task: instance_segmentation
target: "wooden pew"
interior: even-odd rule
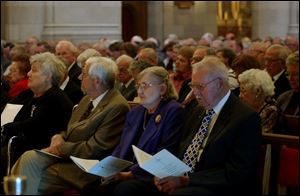
[[[299,147],[299,136],[287,135],[282,134],[268,133],[263,133],[262,135],[263,143],[266,144],[281,145],[285,145],[291,147]]]
[[[287,160],[282,159],[283,153],[288,151],[287,147],[288,148],[299,150],[299,136],[287,135],[282,134],[266,133],[262,133],[262,140],[261,156],[263,156],[263,160],[261,157],[259,169],[262,174],[260,174],[261,180],[262,195],[269,194],[286,194],[286,188],[278,184],[278,176],[282,176],[282,171],[285,175],[286,171],[284,170],[289,168],[279,167],[285,165]],[[299,153],[298,157],[294,157],[293,160],[299,160]],[[299,193],[299,185],[296,189]],[[299,166],[296,166],[298,170]],[[293,163],[287,163],[290,164],[295,164]],[[281,182],[282,184],[282,179]]]

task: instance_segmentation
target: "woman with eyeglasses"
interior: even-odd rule
[[[152,175],[139,167],[133,153],[132,145],[134,145],[146,152],[153,155],[163,149],[166,149],[174,154],[180,137],[183,118],[183,109],[180,104],[176,101],[177,94],[170,80],[168,71],[162,67],[154,66],[145,69],[139,74],[136,85],[137,92],[140,99],[140,105],[136,106],[128,113],[120,142],[112,154],[114,156],[131,161],[135,164],[127,170],[106,178],[103,178],[85,186],[83,190],[83,194],[96,193],[100,193],[110,195],[113,191],[116,185],[123,181],[133,179],[153,179]],[[100,185],[101,181],[107,183]]]

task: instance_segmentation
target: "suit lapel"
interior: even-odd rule
[[[191,115],[191,117],[195,116],[195,118],[190,119],[190,116],[185,118],[189,118],[189,120],[185,125],[185,133],[186,136],[183,135],[184,141],[181,141],[182,146],[179,148],[181,149],[179,154],[183,157],[183,155],[193,139],[195,135],[198,131],[201,125],[202,119],[204,118],[205,114],[205,110],[203,109],[198,108],[196,112]]]
[[[112,96],[114,92],[113,91],[115,90],[110,90],[103,98],[98,104],[95,109],[91,112],[90,116],[86,119],[81,121],[79,121],[80,118],[87,109],[89,104],[90,99],[87,98],[85,101],[84,105],[85,105],[79,113],[78,113],[76,121],[78,122],[74,122],[69,128],[68,133],[71,134],[73,129],[75,128],[82,125],[86,123],[86,121],[92,118],[96,115],[97,115],[104,110],[105,107],[108,103]]]
[[[232,94],[233,93],[231,93],[229,98],[220,112],[220,113],[214,125],[213,129],[212,129],[206,144],[207,145],[219,136],[223,132],[227,130],[223,128],[227,125],[231,118],[235,118],[230,116],[233,114],[231,112],[233,105],[234,98]]]
[[[159,126],[161,122],[161,119],[159,123],[155,122],[158,115],[161,115],[161,104],[160,104],[157,109],[151,117],[148,122],[143,134],[142,135],[138,143],[138,147],[140,148],[144,148],[143,147],[158,130]],[[160,118],[162,119],[163,117],[161,116]]]
[[[110,90],[109,90],[105,96],[103,98],[98,104],[94,110],[92,112],[90,116],[91,119],[95,114],[98,114],[103,111],[106,105],[108,104],[112,97],[115,91],[114,89]]]

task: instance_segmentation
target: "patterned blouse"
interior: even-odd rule
[[[278,109],[276,101],[273,99],[268,98],[264,103],[261,108],[259,112],[260,118],[261,118],[262,132],[264,133],[268,132],[269,133],[273,132],[274,127],[275,128],[278,118]]]

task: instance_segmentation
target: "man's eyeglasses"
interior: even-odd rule
[[[265,59],[264,58],[265,64],[277,62],[278,61],[282,59],[277,58],[274,59],[270,58],[266,58]]]
[[[220,78],[218,77],[204,84],[195,84],[189,83],[188,85],[194,90],[203,91],[206,87],[207,85]]]
[[[142,89],[143,90],[144,90],[154,85],[161,85],[159,84],[145,83],[139,83],[135,85],[136,90]]]
[[[200,62],[203,58],[201,57],[193,57],[189,60],[192,62],[194,61],[194,63]]]
[[[122,68],[118,69],[119,72],[124,73],[128,73],[129,71],[130,70],[125,68]]]

